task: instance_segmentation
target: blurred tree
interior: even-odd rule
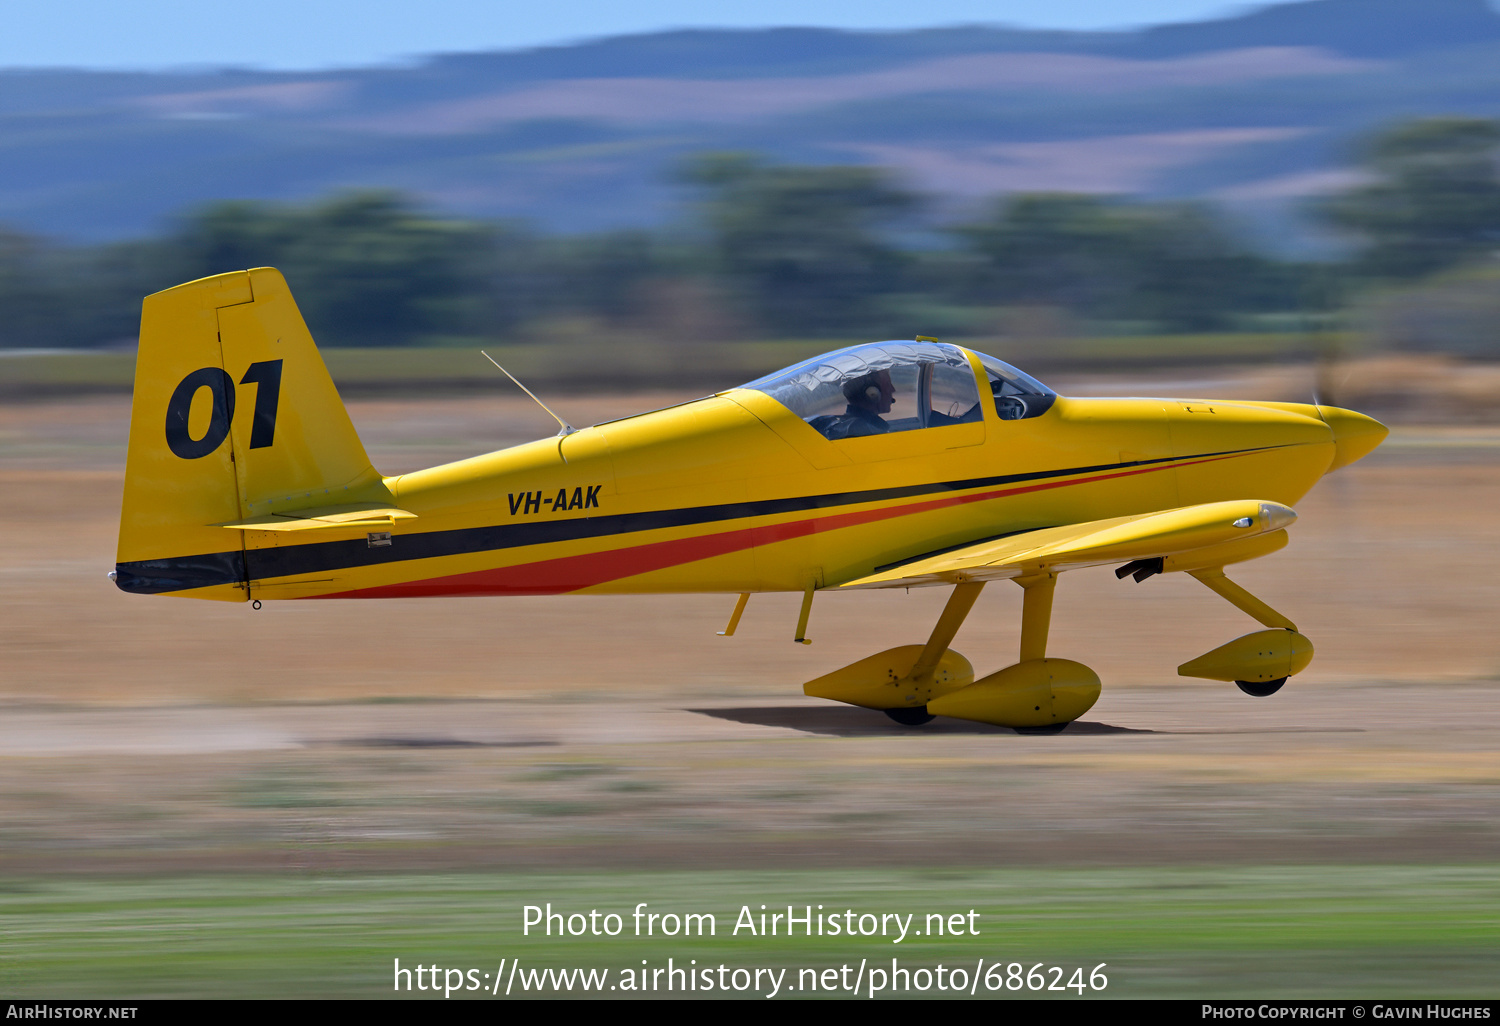
[[[1500,359],[1500,264],[1471,264],[1409,283],[1365,293],[1352,310],[1352,319],[1377,345],[1401,349],[1447,353],[1487,360]],[[1477,400],[1483,393],[1474,392]]]
[[[59,330],[59,321],[66,309],[60,283],[48,265],[51,253],[40,239],[0,228],[0,320],[0,347],[13,348],[56,346],[64,332]]]
[[[102,345],[134,338],[142,296],[187,280],[244,267],[275,265],[286,273],[316,339],[330,345],[413,345],[482,337],[556,337],[613,331],[684,340],[726,339],[767,332],[786,337],[904,333],[977,334],[992,329],[1000,306],[1066,325],[1072,316],[1115,323],[1111,330],[1211,330],[1232,325],[1242,314],[1299,311],[1313,279],[1324,307],[1339,295],[1328,269],[1273,262],[1241,248],[1211,211],[1189,205],[1137,204],[1063,194],[1019,195],[996,204],[988,219],[953,230],[962,246],[899,248],[889,233],[917,201],[873,168],[772,166],[749,156],[720,154],[699,158],[683,174],[704,191],[697,231],[672,234],[627,230],[587,236],[547,237],[514,225],[463,222],[426,215],[396,193],[347,193],[305,206],[226,201],[192,212],[166,237],[71,249],[0,230],[0,346]]]
[[[485,226],[433,218],[418,213],[399,194],[356,191],[304,208],[242,202],[216,204],[190,216],[170,242],[180,255],[189,278],[252,266],[278,266],[288,278],[311,330],[321,343],[336,345],[410,345],[432,336],[476,334],[490,325],[484,277],[493,266],[494,231]]]
[[[185,264],[184,271],[194,278],[259,266],[280,266],[297,234],[298,211],[265,203],[248,201],[223,201],[187,214],[172,238],[177,259]]]
[[[986,221],[957,227],[955,232],[982,261],[967,287],[969,298],[999,305],[1060,308],[1088,318],[1152,322],[1165,330],[1198,331],[1224,327],[1234,315],[1264,309],[1296,309],[1296,279],[1281,266],[1238,245],[1218,218],[1202,207],[1186,204],[1127,204],[1081,194],[1017,194],[999,201]]]
[[[1109,204],[1096,197],[1071,194],[1020,194],[998,201],[989,219],[955,229],[974,251],[986,258],[985,273],[976,284],[983,298],[1010,304],[1096,311],[1117,303],[1129,287],[1128,240],[1123,221]]]
[[[881,170],[861,167],[775,166],[741,154],[711,154],[696,159],[685,168],[683,177],[708,193],[703,213],[713,264],[754,321],[782,337],[856,333],[876,319],[879,297],[897,287],[906,258],[880,234],[897,218],[914,207],[916,197],[895,187]]]
[[[549,241],[544,248],[543,265],[553,278],[547,305],[551,310],[586,314],[617,325],[638,313],[644,283],[664,273],[664,259],[661,245],[655,236],[643,230],[622,230],[603,234],[568,237]]]
[[[1363,240],[1357,268],[1380,278],[1417,278],[1500,250],[1500,121],[1444,116],[1397,125],[1375,136],[1364,147],[1363,162],[1374,180],[1323,204],[1320,212],[1331,224]]]
[[[1124,305],[1126,318],[1149,321],[1175,331],[1207,331],[1229,327],[1237,315],[1270,310],[1296,310],[1298,299],[1296,276],[1281,265],[1240,245],[1220,219],[1199,205],[1173,204],[1126,208],[1130,223],[1128,255],[1135,268],[1134,286]]]
[[[132,345],[138,332],[142,297],[199,276],[190,272],[178,249],[165,239],[149,239],[64,251],[57,262],[58,278],[77,294],[78,300],[68,306],[69,345]]]
[[[39,239],[0,229],[0,347],[70,347],[133,343],[139,322],[141,297],[182,281],[179,261],[173,258],[172,249],[158,240],[73,248],[58,247]]]

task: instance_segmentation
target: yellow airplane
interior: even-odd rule
[[[791,591],[804,595],[795,640],[803,641],[817,590],[952,586],[951,596],[926,642],[893,648],[806,683],[804,693],[883,711],[901,724],[917,725],[941,714],[1037,732],[1057,731],[1090,709],[1101,691],[1098,675],[1080,663],[1045,655],[1056,575],[1079,567],[1119,564],[1118,576],[1187,572],[1266,627],[1181,665],[1180,674],[1236,682],[1247,694],[1267,696],[1310,663],[1312,645],[1289,620],[1225,577],[1224,567],[1281,549],[1298,500],[1325,474],[1370,453],[1388,433],[1379,422],[1346,409],[1290,403],[1156,399],[1069,399],[992,357],[927,338],[850,347],[692,402],[603,424],[420,471],[387,478],[372,466],[280,272],[262,268],[202,278],[144,300],[115,581],[125,592],[232,601],[565,593],[739,593],[725,635],[732,635],[752,592]],[[948,647],[986,582],[1005,578],[1025,588],[1018,662],[978,679],[969,661]]]

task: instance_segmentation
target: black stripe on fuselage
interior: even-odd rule
[[[391,545],[371,548],[365,538],[245,550],[241,570],[241,551],[117,564],[117,585],[126,592],[155,593],[328,571],[625,534],[886,501],[952,491],[964,491],[1085,474],[1263,451],[1281,446],[1261,447],[934,483],[663,510],[393,535]],[[170,572],[181,564],[184,573]]]
[[[123,591],[140,594],[158,594],[226,584],[246,584],[248,580],[243,550],[121,563],[116,564],[115,583]]]

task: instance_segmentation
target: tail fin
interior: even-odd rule
[[[115,580],[124,591],[243,601],[249,597],[242,531],[219,526],[290,509],[334,505],[372,497],[383,489],[281,274],[273,268],[260,268],[201,279],[146,297],[143,306]]]

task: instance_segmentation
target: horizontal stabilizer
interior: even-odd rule
[[[1173,556],[1247,539],[1283,529],[1297,517],[1293,510],[1280,504],[1256,500],[1234,500],[1029,531],[906,562],[840,586],[844,588],[882,588],[927,586],[1023,577],[1045,569],[1057,571]]]
[[[404,510],[377,503],[356,503],[299,510],[291,510],[214,525],[225,529],[276,531],[301,531],[327,529],[359,528],[369,526],[388,526],[395,520],[415,519],[417,515]]]

